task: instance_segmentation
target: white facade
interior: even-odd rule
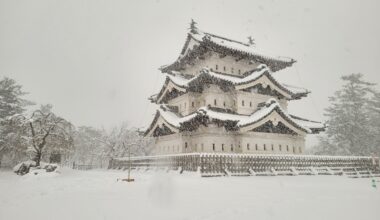
[[[187,153],[201,152],[208,153],[242,153],[265,154],[302,154],[305,149],[305,140],[303,136],[296,136],[281,134],[254,132],[227,132],[222,128],[211,125],[207,127],[201,127],[197,132],[181,133],[158,137],[156,138],[154,154],[161,155]]]
[[[155,129],[165,130],[156,135],[154,154],[158,155],[177,154],[198,152],[213,153],[211,152],[224,153],[273,154],[303,154],[305,150],[305,137],[307,133],[312,133],[310,129],[296,123],[287,112],[288,101],[293,99],[292,93],[283,87],[269,75],[262,74],[243,83],[236,83],[232,86],[228,83],[218,83],[218,80],[224,80],[223,76],[233,77],[237,79],[244,79],[255,71],[259,71],[263,63],[248,58],[240,55],[223,54],[209,49],[198,57],[186,62],[181,62],[181,67],[174,65],[175,74],[187,77],[188,81],[199,76],[201,71],[206,68],[216,74],[220,74],[216,81],[198,82],[202,90],[192,90],[183,85],[178,85],[170,81],[165,85],[156,101],[157,104],[165,104],[175,111],[171,117],[177,117],[176,122],[171,122],[157,113],[156,117],[147,132],[148,135],[155,135]],[[192,129],[183,128],[181,123],[194,119],[198,111],[206,107],[222,112],[226,115],[230,114],[231,118],[244,117],[248,119],[252,116],[252,123],[244,124],[227,129],[226,125],[234,120],[227,118],[209,118],[206,125],[202,123]],[[256,120],[252,115],[256,114],[268,100],[275,100],[277,107],[262,115]],[[179,59],[184,57],[201,44],[190,37],[186,47]],[[282,60],[276,64],[270,63],[276,69],[285,68]],[[167,94],[175,90],[179,92],[175,96],[163,98]],[[220,42],[228,41],[228,39],[220,38]],[[250,47],[240,43],[239,47]],[[257,60],[267,59],[261,57]],[[258,87],[262,89],[259,94]],[[277,67],[282,64],[284,67]]]

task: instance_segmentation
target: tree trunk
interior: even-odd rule
[[[36,166],[40,166],[41,157],[42,155],[41,151],[37,151],[35,155],[34,156],[33,161],[37,162],[36,163]]]

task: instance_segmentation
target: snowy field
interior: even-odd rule
[[[15,175],[9,171],[0,171],[0,220],[7,220],[46,220],[50,219],[59,220],[78,219],[82,220],[129,219],[171,219],[175,220],[188,219],[261,219],[301,220],[351,219],[355,220],[372,219],[380,219],[380,189],[376,189],[371,186],[371,179],[350,179],[345,177],[329,176],[264,177],[235,177],[201,178],[192,174],[181,175],[173,173],[132,173],[137,182],[129,183],[117,181],[117,179],[126,177],[126,172],[109,170],[83,171],[76,171],[69,169],[63,169],[60,174],[37,176],[28,175],[20,177]]]

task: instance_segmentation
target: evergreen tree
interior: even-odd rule
[[[370,141],[372,149],[372,152],[376,154],[378,156],[380,156],[380,92],[375,92],[374,95],[369,104],[369,115],[371,120],[370,120],[369,124],[371,129],[370,133],[372,137],[369,141]]]
[[[364,81],[362,74],[352,74],[347,76],[343,76],[342,79],[344,82],[343,88],[335,93],[329,100],[331,102],[331,106],[325,109],[325,114],[328,118],[327,123],[328,127],[325,136],[320,137],[320,142],[316,149],[316,153],[321,154],[357,155],[369,155],[375,151],[374,142],[375,131],[378,132],[379,127],[374,122],[375,118],[371,106],[374,106],[376,102],[373,102],[375,92],[373,88],[375,84]]]
[[[11,117],[16,115],[23,114],[25,111],[26,106],[33,104],[21,97],[28,93],[25,93],[22,89],[21,85],[17,84],[15,80],[5,77],[0,80],[0,162],[4,154],[8,154],[9,157],[15,160],[20,159],[24,153],[25,147],[22,140],[20,131],[14,125],[10,119]]]

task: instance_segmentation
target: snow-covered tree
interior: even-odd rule
[[[75,133],[74,138],[74,143],[75,151],[72,159],[77,164],[98,166],[99,167],[103,167],[108,164],[109,160],[116,157],[123,157],[127,156],[130,149],[132,156],[146,155],[150,152],[152,140],[149,138],[142,137],[137,130],[129,127],[127,123],[123,123],[114,127],[108,131],[104,129],[98,129],[86,126],[79,127]]]
[[[148,138],[141,136],[137,129],[130,128],[127,123],[122,123],[121,125],[113,128],[108,134],[104,140],[107,145],[107,155],[112,158],[115,157],[123,157],[127,156],[129,149],[133,155],[146,155],[150,152],[152,140]]]
[[[363,155],[369,155],[379,148],[379,142],[374,143],[375,132],[378,132],[380,128],[378,123],[374,122],[379,116],[375,114],[372,109],[376,102],[373,102],[375,92],[373,88],[375,84],[364,81],[362,74],[353,74],[342,77],[344,84],[342,89],[335,92],[334,96],[328,98],[331,104],[325,111],[325,114],[328,118],[327,122],[328,128],[324,136],[320,136],[320,142],[316,149],[316,153],[321,154]]]
[[[25,108],[33,103],[22,98],[26,93],[22,90],[22,86],[18,84],[15,80],[5,77],[0,80],[0,162],[4,154],[7,154],[8,159],[12,159],[16,160],[23,156],[23,154],[25,147],[22,140],[20,131],[14,125],[10,119],[12,116],[21,114],[25,112]]]
[[[109,159],[106,154],[106,149],[107,147],[103,139],[106,137],[104,130],[102,130],[87,126],[81,126],[76,130],[74,137],[74,149],[75,147],[73,158],[72,158],[75,163],[85,165],[93,165],[101,167],[106,164],[104,160],[108,161]]]
[[[371,143],[372,149],[373,147],[372,152],[376,154],[378,156],[380,156],[380,92],[375,91],[373,97],[369,103],[369,112],[370,120],[369,125],[371,129],[370,133],[372,137],[369,141],[373,143]]]
[[[13,117],[13,120],[23,132],[23,138],[28,141],[29,147],[28,149],[31,154],[33,162],[34,160],[37,166],[39,166],[43,153],[50,152],[54,150],[60,152],[68,150],[73,147],[73,139],[71,135],[73,128],[72,124],[60,117],[56,115],[52,112],[52,105],[43,105],[40,109],[33,111],[30,116],[17,115]]]

